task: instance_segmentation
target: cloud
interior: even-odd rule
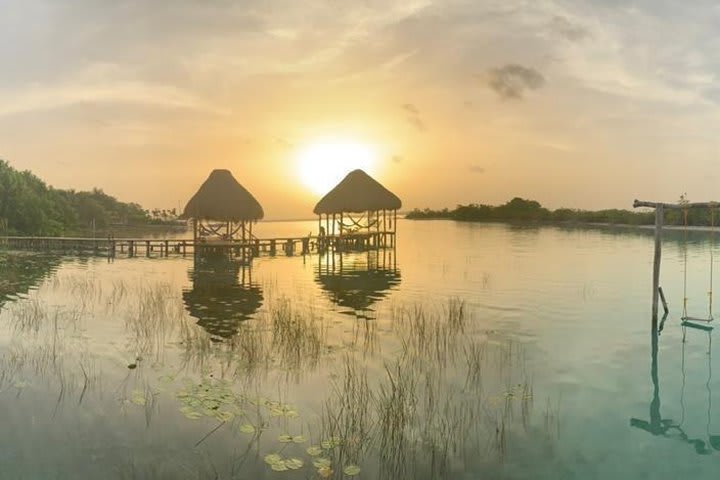
[[[409,103],[404,103],[401,107],[405,114],[405,120],[419,132],[424,132],[426,129],[426,125],[421,117],[419,108],[413,104]]]
[[[417,115],[408,115],[406,118],[407,122],[417,130],[420,132],[424,132],[426,130],[426,126],[424,121]]]
[[[408,103],[406,103],[402,105],[403,109],[410,114],[417,115],[420,113],[418,109],[415,105]]]
[[[535,69],[517,64],[507,64],[505,66],[491,69],[488,73],[487,78],[487,85],[501,97],[505,99],[521,99],[527,90],[535,90],[541,88],[545,82],[545,78]]]
[[[480,174],[486,173],[485,172],[485,168],[477,164],[473,164],[468,166],[468,170],[473,173]]]
[[[570,21],[568,18],[560,15],[555,15],[549,23],[549,28],[555,33],[571,41],[580,41],[590,36],[590,32],[583,27]]]

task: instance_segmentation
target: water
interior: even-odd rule
[[[711,255],[720,257],[710,233],[666,233],[661,281],[672,309],[653,350],[650,315],[653,232],[629,229],[588,229],[400,221],[397,252],[336,257],[261,257],[248,269],[226,261],[199,261],[189,258],[83,258],[0,252],[0,409],[3,413],[0,440],[0,478],[350,478],[360,468],[356,478],[714,478],[720,463],[720,386],[712,373],[720,361],[710,332],[680,327],[686,275],[689,315],[707,315]],[[258,236],[297,234],[314,230],[315,222],[259,223]]]

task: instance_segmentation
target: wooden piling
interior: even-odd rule
[[[662,236],[662,230],[664,214],[664,208],[662,204],[659,204],[655,210],[655,244],[653,270],[653,286],[652,309],[652,319],[653,329],[657,328],[658,309],[659,289],[660,266],[661,262]]]
[[[667,315],[669,314],[669,310],[668,306],[662,287],[658,287],[658,291],[662,305],[664,310],[664,314]]]

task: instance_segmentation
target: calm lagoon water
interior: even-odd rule
[[[400,221],[397,251],[329,256],[261,257],[249,268],[226,261],[195,261],[192,257],[103,259],[0,252],[0,479],[130,478],[380,478],[637,479],[716,478],[720,465],[720,383],[711,371],[720,372],[720,357],[710,332],[680,327],[686,259],[688,310],[691,315],[707,315],[711,252],[720,258],[710,234],[666,233],[661,281],[671,307],[653,355],[650,314],[653,232],[630,229],[571,229],[444,222]],[[315,222],[259,223],[257,236],[298,234],[315,230]]]

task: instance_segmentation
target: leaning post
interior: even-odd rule
[[[663,204],[658,204],[655,209],[655,244],[654,253],[653,276],[652,319],[652,327],[654,330],[657,326],[659,294],[659,284],[661,257],[662,241],[662,230],[664,214],[664,208]]]

